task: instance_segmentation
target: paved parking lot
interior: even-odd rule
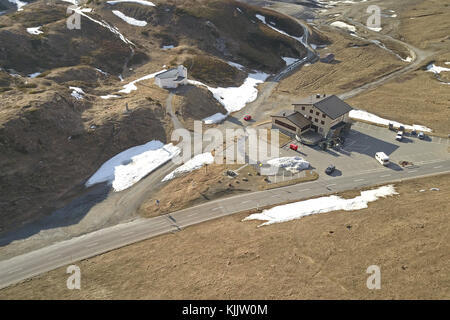
[[[313,148],[308,146],[300,145],[297,152],[289,149],[289,144],[282,148],[279,153],[281,157],[298,155],[304,158],[310,162],[312,167],[318,171],[320,175],[320,179],[329,180],[336,176],[347,175],[351,176],[374,171],[380,171],[380,174],[389,174],[389,171],[396,170],[409,170],[413,172],[417,166],[440,161],[450,159],[450,154],[448,151],[450,147],[450,139],[435,137],[428,137],[424,140],[420,140],[416,137],[410,136],[405,136],[401,142],[395,140],[396,133],[385,128],[358,122],[354,124],[350,133],[347,137],[344,146],[339,149],[334,149],[323,151],[318,147]],[[377,152],[384,152],[390,157],[391,163],[388,167],[384,167],[373,158]],[[327,176],[324,172],[325,168],[332,163],[337,167],[335,173],[331,176]],[[399,161],[408,161],[413,163],[412,167],[403,168],[399,165]]]

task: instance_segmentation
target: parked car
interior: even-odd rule
[[[326,174],[331,175],[335,170],[336,169],[334,165],[330,165],[326,168],[325,172]]]
[[[298,145],[294,144],[290,144],[289,148],[290,146],[290,150],[291,149],[295,151],[299,150],[298,149]]]
[[[397,134],[396,139],[397,141],[401,141],[403,138],[403,131],[398,131]]]
[[[389,165],[389,163],[390,161],[388,156],[383,152],[377,152],[375,155],[375,159],[383,165],[385,166]]]
[[[423,140],[425,138],[425,134],[423,132],[419,132],[418,134],[418,138],[421,140]]]
[[[246,121],[250,121],[252,119],[251,115],[247,115],[245,116],[244,117],[245,122]]]

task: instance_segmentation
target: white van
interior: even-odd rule
[[[389,157],[383,152],[377,152],[375,155],[375,159],[383,165],[386,166],[389,164]]]

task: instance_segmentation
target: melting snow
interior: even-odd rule
[[[91,178],[84,184],[88,187],[98,183],[105,182],[110,183],[115,191],[121,191],[130,187],[180,153],[180,149],[172,144],[165,145],[160,141],[154,140],[142,145],[133,147],[122,152],[105,162]]]
[[[113,5],[120,3],[135,3],[148,6],[154,6],[156,5],[152,2],[143,0],[118,0],[116,1],[107,1],[108,4]]]
[[[16,4],[18,11],[22,11],[23,9],[22,7],[28,4],[27,2],[23,2],[19,0],[7,0],[11,3]]]
[[[75,87],[70,86],[69,88],[73,90],[71,94],[75,99],[79,100],[83,99],[83,95],[85,94],[83,90],[81,88]]]
[[[173,49],[174,47],[174,45],[165,45],[167,46],[163,46],[162,49],[164,50]]]
[[[244,82],[240,87],[235,87],[221,88],[223,87],[213,88],[208,86],[198,81],[188,80],[189,83],[193,85],[199,85],[207,87],[208,90],[213,93],[213,95],[225,108],[229,113],[233,112],[238,111],[244,107],[248,103],[252,102],[257,98],[258,92],[256,88],[257,85],[264,82],[269,75],[260,71],[255,73],[250,73],[247,78]]]
[[[182,175],[193,171],[199,169],[205,165],[206,164],[210,164],[214,162],[214,158],[212,154],[209,152],[201,154],[195,156],[184,164],[179,167],[167,175],[162,179],[163,182],[171,180]]]
[[[29,74],[28,77],[31,78],[35,78],[41,74],[41,72],[37,72],[35,73]]]
[[[405,125],[401,123],[382,118],[380,117],[365,111],[361,110],[351,110],[349,116],[354,119],[357,120],[361,120],[369,122],[388,126],[390,122],[391,123],[392,123],[394,127],[398,128],[401,126],[408,130],[414,130],[419,131],[430,132],[433,130],[424,126],[418,125],[413,124],[412,126],[410,125]]]
[[[332,23],[331,22],[331,26],[333,26],[338,28],[345,29],[352,32],[356,32],[356,30],[355,26],[353,26],[341,21],[336,21]]]
[[[258,220],[267,221],[259,226],[262,226],[289,221],[310,215],[340,210],[350,211],[363,209],[368,207],[368,203],[373,202],[381,198],[398,194],[392,184],[375,189],[361,192],[360,196],[350,199],[345,199],[335,195],[302,201],[297,202],[285,205],[277,206],[259,213],[253,214],[243,219],[243,221],[254,220]]]
[[[109,94],[109,95],[100,96],[100,98],[105,99],[119,98],[122,96],[117,95],[113,95]]]
[[[40,26],[36,27],[28,28],[26,29],[29,34],[38,35],[43,33],[44,32],[39,29],[43,26]]]
[[[113,10],[112,13],[124,21],[131,25],[144,27],[145,25],[146,27],[147,23],[146,21],[137,20],[131,17],[126,16],[126,15],[121,12],[117,10]]]
[[[368,29],[369,29],[376,32],[380,32],[382,29],[382,27],[368,27]]]
[[[152,74],[147,75],[143,77],[133,81],[123,86],[124,89],[123,89],[118,92],[122,93],[126,93],[128,94],[132,91],[133,91],[137,90],[136,83],[141,81],[151,79],[155,77],[156,75],[165,71],[167,70],[165,69],[162,70]],[[121,80],[122,82],[122,79]]]
[[[284,168],[284,169],[294,173],[304,170],[309,168],[310,164],[309,162],[300,157],[296,156],[297,157],[285,157],[272,159],[266,162],[272,166],[280,168]]]
[[[445,72],[450,71],[450,68],[440,67],[435,65],[435,64],[431,64],[427,66],[427,72],[433,72],[435,74],[440,74],[441,72]]]
[[[217,113],[203,119],[202,121],[206,124],[212,124],[219,123],[226,119],[228,115],[228,114]]]
[[[240,70],[244,70],[245,68],[245,67],[239,64],[234,62],[228,61],[227,64],[229,64],[229,65],[234,67]]]

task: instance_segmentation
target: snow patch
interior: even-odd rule
[[[118,92],[128,94],[132,91],[133,91],[137,90],[136,83],[142,81],[154,78],[157,74],[167,71],[164,69],[162,70],[152,74],[147,75],[143,77],[133,81],[123,86],[124,89],[123,89]],[[121,80],[122,82],[122,79]]]
[[[310,215],[340,210],[351,211],[363,209],[368,207],[368,203],[373,202],[381,198],[398,194],[392,184],[387,186],[383,186],[376,189],[364,191],[361,192],[360,196],[350,199],[345,199],[335,195],[302,201],[275,207],[264,211],[260,213],[252,214],[244,219],[242,221],[255,220],[267,221],[259,226],[262,226],[289,221]]]
[[[27,2],[23,2],[19,0],[7,0],[11,3],[16,4],[17,8],[18,11],[22,11],[23,9],[22,7],[28,4]]]
[[[220,123],[226,119],[228,115],[228,114],[217,113],[203,119],[202,121],[206,124],[213,124]]]
[[[162,179],[162,182],[168,181],[187,173],[188,173],[201,168],[202,167],[206,164],[210,164],[214,162],[214,158],[212,154],[209,152],[201,154],[195,156],[184,164],[179,167],[167,175]]]
[[[428,128],[424,126],[418,125],[412,124],[414,125],[407,125],[394,121],[382,118],[376,115],[370,113],[363,110],[351,110],[349,114],[350,118],[357,120],[361,120],[366,121],[372,123],[388,126],[391,122],[395,128],[399,128],[401,126],[408,130],[412,130],[428,132],[432,132],[432,129]]]
[[[114,191],[121,191],[130,187],[180,153],[181,149],[171,144],[164,145],[161,141],[153,140],[143,145],[136,146],[126,150],[118,154],[104,163],[90,179],[84,184],[88,187],[98,183],[106,182],[112,185]]]
[[[237,63],[229,61],[227,61],[227,65],[228,63],[229,65],[234,67],[240,70],[244,70],[245,68],[245,67]]]
[[[28,28],[26,29],[28,33],[34,35],[38,35],[43,33],[44,32],[39,29],[43,26],[37,26],[39,27],[34,27]]]
[[[30,78],[34,78],[38,77],[41,73],[42,72],[38,72],[30,74],[27,76]]]
[[[441,67],[437,66],[434,64],[429,64],[427,67],[427,72],[431,72],[435,74],[440,74],[442,72],[446,72],[450,71],[450,68]]]
[[[282,59],[286,62],[286,66],[288,66],[298,61],[299,61],[299,59],[288,57],[282,57]]]
[[[235,87],[221,88],[223,87],[213,88],[208,86],[198,81],[188,80],[188,84],[205,86],[213,95],[225,108],[229,113],[241,110],[248,103],[252,102],[257,98],[258,92],[256,86],[261,83],[262,83],[267,79],[269,75],[260,71],[255,73],[250,73],[244,82],[240,87]]]
[[[166,45],[168,46],[163,46],[162,49],[164,50],[173,49],[174,47],[174,45]]]
[[[295,173],[309,168],[310,164],[309,162],[300,157],[296,156],[294,157],[287,157],[275,158],[268,161],[266,162],[269,164],[274,167],[281,168],[282,168],[291,172]]]
[[[115,1],[107,1],[108,4],[113,5],[120,3],[135,3],[148,6],[156,6],[153,2],[142,0],[119,0]]]
[[[330,24],[330,25],[341,29],[345,29],[351,32],[356,32],[356,27],[341,21],[336,21]]]
[[[122,96],[117,95],[113,95],[109,94],[110,95],[104,95],[99,97],[106,100],[109,99],[115,98],[119,98]]]
[[[121,12],[117,10],[113,10],[112,13],[121,19],[129,24],[134,26],[138,26],[143,27],[147,25],[147,22],[145,21],[138,20],[131,17],[127,16]]]
[[[73,90],[71,94],[74,98],[78,100],[82,100],[85,94],[85,93],[81,88],[75,87],[70,86],[69,89]]]

